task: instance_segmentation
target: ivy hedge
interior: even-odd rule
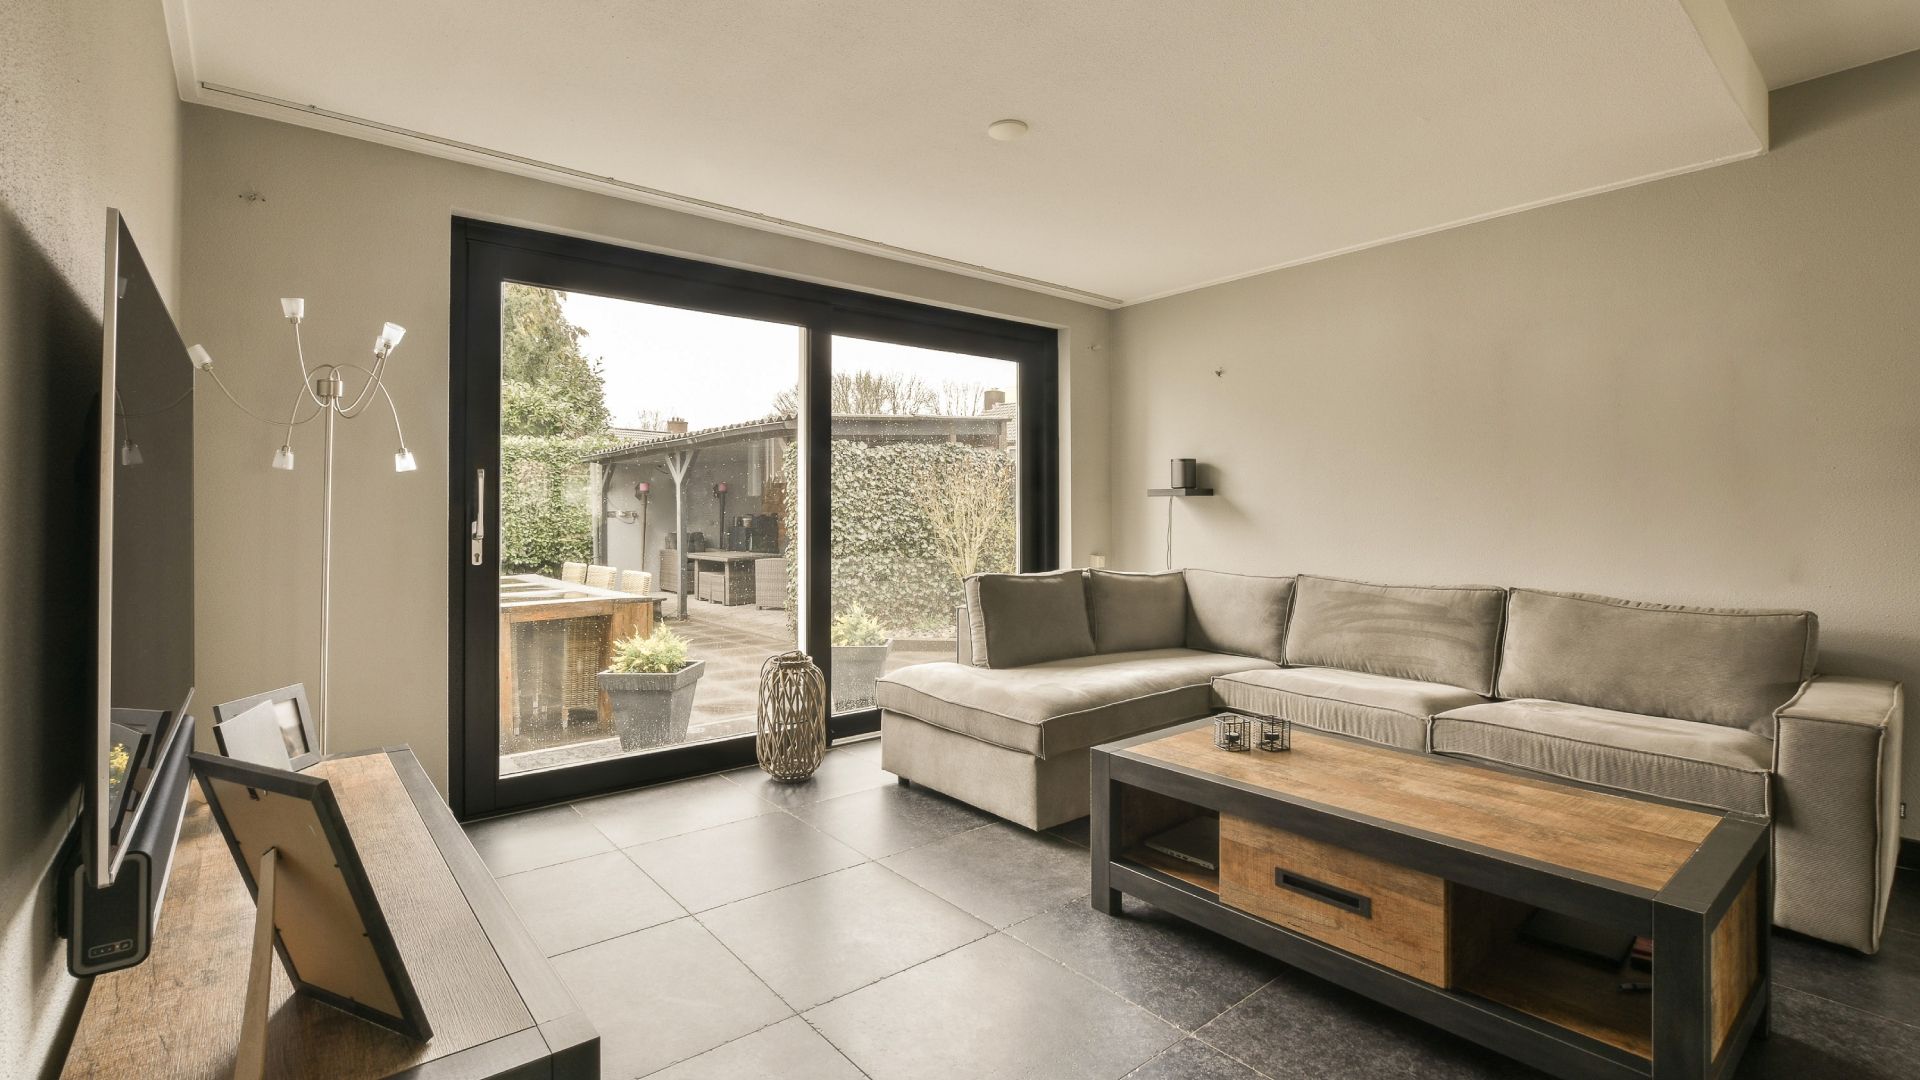
[[[953,632],[953,608],[963,601],[966,572],[1011,572],[1015,566],[1015,458],[1011,451],[953,443],[866,443],[837,439],[830,442],[832,491],[831,568],[835,616],[856,606],[877,618],[890,636],[945,637]],[[794,490],[797,458],[790,447],[784,464],[789,490]],[[789,560],[789,612],[794,611],[795,568]],[[789,500],[787,534],[795,535],[794,500]]]
[[[589,508],[588,467],[582,456],[604,448],[614,441],[605,436],[503,435],[501,447],[501,564],[506,573],[538,573],[557,577],[563,561],[592,562],[593,527]]]

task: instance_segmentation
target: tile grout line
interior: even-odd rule
[[[588,948],[634,934],[640,933],[676,922],[683,918],[692,918],[692,913],[643,868],[626,856],[624,850],[616,848],[616,851],[665,897],[679,909],[680,914],[666,920],[620,934],[616,934],[548,957],[549,961],[584,948]]]
[[[1163,1016],[1151,1008],[1102,983],[1090,976],[1053,957],[1014,935],[1007,933],[1010,939],[1050,963],[1114,998],[1138,1010],[1184,1037],[1194,1034],[1194,1030],[1185,1028],[1178,1023]],[[1163,1047],[1161,1051],[1156,1051],[1154,1057],[1167,1048]]]
[[[871,1075],[856,1062],[836,1043],[811,1020],[803,1013],[798,1018],[804,1023],[843,1060],[862,1077],[871,1080]]]
[[[553,954],[546,958],[551,962],[583,950],[663,928],[693,917],[684,910],[682,914],[655,924],[613,935],[594,942],[571,948],[562,952]]]
[[[1183,1038],[1193,1038],[1265,1079],[1267,1074],[1200,1036],[1199,1031],[1246,1002],[1277,980],[1278,976],[1268,979],[1229,1006],[1216,1013],[1204,1023],[1191,1029],[1163,1016],[1151,1007],[1135,1000],[1046,953],[1011,933],[1014,928],[1075,904],[1090,902],[1089,896],[1080,898],[1044,909],[1014,923],[1000,931],[1040,956],[1052,962],[1109,994],[1144,1012],[1180,1032]],[[1136,1071],[1173,1048],[1180,1040],[1174,1042],[1131,1070]]]
[[[661,790],[709,777],[717,777],[751,795],[772,812],[785,812],[820,832],[815,826],[794,814],[789,807],[766,798],[758,792],[748,792],[745,786],[728,775],[742,769],[734,768],[686,776],[614,792],[602,793],[544,807],[531,807],[460,824],[464,834],[471,827],[483,828],[492,823],[509,821],[526,814],[564,807],[596,833],[615,850],[619,851],[730,824],[764,814],[755,814],[656,837],[634,844],[624,845],[597,825],[590,816],[580,810],[580,803],[603,800],[636,792]],[[510,876],[584,860],[607,852],[594,852],[589,854],[514,871],[508,874],[494,873],[490,864],[488,870],[496,880]],[[860,793],[884,786],[875,784],[873,788],[863,788],[824,798],[803,805],[812,805]],[[829,747],[829,754],[841,747]],[[854,744],[869,740],[853,740]],[[827,834],[837,842],[846,843]]]
[[[1270,1075],[1209,1040],[1199,1033],[1205,1028],[1250,1000],[1264,990],[1278,981],[1279,976],[1275,976],[1262,984],[1194,1031],[1191,1037],[1218,1053],[1252,1072],[1257,1076],[1271,1080]]]
[[[744,1039],[749,1038],[787,1021],[799,1017],[796,1013],[766,1024],[709,1048],[690,1054],[685,1057],[671,1061],[659,1068],[639,1076],[634,1080],[644,1080],[707,1054],[718,1050]]]
[[[765,989],[771,994],[784,1006],[788,1008],[791,1017],[798,1017],[801,1013],[789,1000],[770,984],[759,973],[710,927],[698,918],[698,914],[689,915],[705,934],[724,950]]]
[[[989,927],[988,933],[953,946],[900,969],[843,992],[809,1007],[799,1014],[804,1018],[805,1014],[825,1007],[837,1001],[870,988],[932,962],[959,950],[988,939],[1003,932]]]
[[[995,927],[969,912],[965,911],[939,895],[883,865],[876,860],[870,859],[850,867],[841,868],[844,870],[854,869],[862,865],[872,865],[885,872],[892,874],[906,884],[923,892],[935,900],[946,905],[985,928],[986,932],[950,947],[900,969],[873,979],[809,1006],[804,1010],[796,1009],[794,1014],[804,1017],[805,1013],[825,1006],[839,999],[868,988],[886,980],[953,952],[991,937],[1003,931]],[[718,940],[718,935],[702,921],[699,925]],[[793,885],[803,884],[807,881],[812,881],[829,875],[819,875],[818,877],[806,879],[802,881],[793,883]],[[747,965],[745,960],[735,954],[742,964],[748,966],[749,971],[752,971],[751,965]],[[785,1003],[792,1007],[785,997],[773,991]],[[756,895],[763,896],[780,890],[779,889]],[[711,908],[706,911],[717,911],[721,908]],[[690,915],[694,918],[698,921],[698,915]],[[731,905],[721,905],[722,908]],[[725,947],[725,941],[720,942]],[[754,972],[757,978],[759,973]],[[753,899],[750,897],[742,899]],[[786,888],[792,886],[782,886]],[[730,947],[728,952],[732,952]],[[768,986],[769,991],[772,987]],[[842,871],[833,871],[837,873]]]

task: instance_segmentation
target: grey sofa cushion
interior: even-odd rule
[[[1277,663],[1282,660],[1288,613],[1295,585],[1295,578],[1245,575],[1189,568],[1183,572],[1189,601],[1185,643],[1188,648],[1258,657]]]
[[[908,666],[880,679],[876,687],[877,706],[961,734],[1039,757],[1051,756],[1204,715],[1211,706],[1209,684],[1215,676],[1270,665],[1263,660],[1183,649],[1167,649],[1074,658],[994,671],[947,662]]]
[[[1435,713],[1486,702],[1486,698],[1458,687],[1331,668],[1283,668],[1247,671],[1220,677],[1214,681],[1214,697],[1221,707],[1282,716],[1304,726],[1413,750],[1426,750],[1428,722]]]
[[[1657,716],[1612,711],[1558,701],[1524,699],[1483,704],[1442,713],[1432,720],[1433,751],[1519,767],[1543,774],[1758,816],[1769,814],[1772,741],[1749,731]]]
[[[1124,573],[1096,569],[1089,572],[1088,589],[1093,638],[1096,653],[1108,653],[1185,647],[1187,615],[1187,591],[1183,574],[1178,571],[1159,573]]]
[[[1459,687],[1483,695],[1492,693],[1505,596],[1502,588],[1387,586],[1303,575],[1298,580],[1286,639],[1285,662],[1291,666],[1323,666]]]
[[[1771,737],[1771,717],[1812,674],[1816,654],[1817,623],[1811,612],[1783,610],[1734,610],[1670,606],[1594,596],[1515,589],[1511,594],[1498,697],[1545,698],[1616,710],[1743,728]]]
[[[973,663],[978,666],[1010,668],[1094,653],[1091,633],[1084,571],[1071,570],[1039,574],[975,574],[965,581],[971,633]]]

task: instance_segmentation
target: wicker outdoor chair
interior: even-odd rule
[[[587,580],[587,564],[575,562],[564,562],[562,567],[561,580],[569,583],[584,584]]]

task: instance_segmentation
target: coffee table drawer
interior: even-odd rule
[[[1223,814],[1220,821],[1220,902],[1437,986],[1448,987],[1448,883],[1442,879],[1273,827]]]

